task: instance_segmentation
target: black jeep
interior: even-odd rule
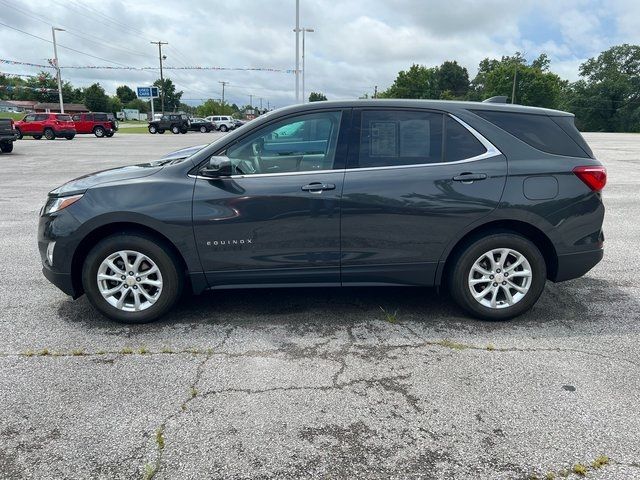
[[[185,134],[189,131],[190,122],[188,116],[185,114],[165,114],[158,120],[151,121],[149,124],[148,129],[151,134],[155,134],[157,133],[162,134],[167,130],[169,130],[175,134],[181,133]]]

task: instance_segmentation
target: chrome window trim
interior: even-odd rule
[[[234,179],[300,175],[306,175],[330,173],[368,171],[411,168],[439,166],[463,164],[477,161],[501,155],[503,153],[481,134],[468,124],[456,116],[450,113],[444,113],[459,123],[471,133],[486,149],[485,153],[465,159],[449,162],[442,162],[418,164],[387,166],[322,170],[313,170],[298,172],[266,173],[260,174],[254,174],[234,175],[223,177],[208,177],[200,175],[188,174],[190,178],[210,180],[221,179]]]

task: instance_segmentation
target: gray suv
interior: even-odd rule
[[[547,280],[558,282],[582,276],[603,258],[603,194],[607,173],[575,127],[573,115],[559,111],[491,103],[431,101],[376,100],[312,103],[276,110],[202,148],[186,150],[155,162],[109,170],[75,179],[51,192],[41,213],[38,239],[45,276],[74,299],[84,293],[99,311],[117,321],[136,323],[152,321],[168,311],[186,287],[196,294],[208,289],[319,286],[446,286],[459,306],[474,317],[500,321],[524,313],[536,303]]]

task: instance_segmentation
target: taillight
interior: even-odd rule
[[[606,168],[603,166],[578,166],[573,169],[573,173],[581,180],[592,190],[598,192],[602,190],[605,187],[607,178]]]

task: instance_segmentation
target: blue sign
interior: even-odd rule
[[[156,98],[159,96],[158,93],[158,88],[156,87],[137,87],[137,96],[140,98]]]

